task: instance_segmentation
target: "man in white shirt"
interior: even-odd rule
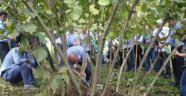
[[[167,27],[163,27],[159,34],[158,35],[159,40],[158,41],[158,45],[154,48],[157,48],[154,50],[158,51],[156,52],[160,54],[158,59],[156,63],[155,61],[155,72],[158,72],[166,59],[168,57],[168,53],[171,53],[168,51],[172,50],[170,49],[170,45],[167,45],[168,41],[167,39],[169,35],[169,28]],[[170,64],[169,62],[166,66],[165,71],[163,74],[167,80],[168,79],[172,76],[171,75]],[[157,33],[162,23],[162,20],[158,20],[157,23],[156,27],[158,27],[153,31],[153,35],[154,37]]]

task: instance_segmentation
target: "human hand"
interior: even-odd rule
[[[75,69],[77,69],[77,64],[74,64],[73,67]]]
[[[73,43],[73,47],[74,46],[80,45],[80,43],[81,42],[77,41]]]
[[[83,70],[81,73],[82,78],[85,78],[86,76],[86,74]]]
[[[177,55],[179,55],[179,51],[178,53],[177,49],[174,49],[173,51],[173,55],[179,56]]]

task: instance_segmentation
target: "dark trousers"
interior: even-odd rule
[[[134,58],[135,61],[137,59],[137,61],[135,62],[136,63],[136,68],[138,68],[139,67],[140,61],[143,56],[142,56],[142,49],[140,45],[136,45],[134,46],[134,56],[136,57]],[[136,56],[136,55],[138,55]],[[137,58],[136,58],[137,57]]]
[[[89,81],[90,81],[91,75],[91,68],[90,64],[88,64],[86,70],[85,69],[86,76],[86,80]]]
[[[167,58],[168,56],[167,52],[160,52],[160,55],[157,61],[157,63],[156,61],[154,68],[155,66],[155,72],[158,72],[162,66],[164,62]],[[164,75],[169,75],[170,77],[171,73],[170,67],[170,63],[169,61],[165,67],[165,71]]]
[[[24,82],[24,85],[29,85],[33,83],[34,79],[33,75],[30,68],[29,69],[29,65],[28,63],[24,63],[20,65],[16,65],[10,69],[9,69],[4,72],[3,73],[2,77],[3,79],[12,83],[18,83],[22,81]]]
[[[88,63],[86,69],[85,69],[86,79],[87,81],[90,81],[91,78],[91,65]],[[78,62],[79,65],[82,65],[82,62]],[[88,62],[88,61],[87,61]]]
[[[10,50],[8,44],[8,42],[0,42],[0,58],[2,63],[6,55],[9,51]]]
[[[127,61],[128,67],[127,71],[134,71],[135,67],[135,58],[134,49],[133,47],[130,53],[129,52],[129,57]],[[126,49],[129,50],[131,49]]]
[[[172,60],[172,64],[174,77],[176,85],[180,85],[180,81],[182,74],[182,68],[184,65],[184,57],[175,56]],[[179,47],[177,49],[180,53],[181,51],[183,46]],[[172,48],[171,48],[172,50],[174,49]]]
[[[180,83],[181,91],[181,96],[186,96],[186,69],[184,69],[181,79]]]
[[[148,72],[149,71],[151,66],[151,62],[150,62],[153,57],[154,53],[154,48],[151,48],[146,58],[144,63],[145,71]],[[145,48],[144,50],[146,53],[147,48]]]

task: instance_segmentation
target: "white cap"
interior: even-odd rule
[[[163,20],[161,19],[159,19],[155,22],[158,23],[163,23]]]

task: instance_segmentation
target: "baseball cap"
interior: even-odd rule
[[[163,23],[163,19],[159,19],[155,22],[158,23]]]

